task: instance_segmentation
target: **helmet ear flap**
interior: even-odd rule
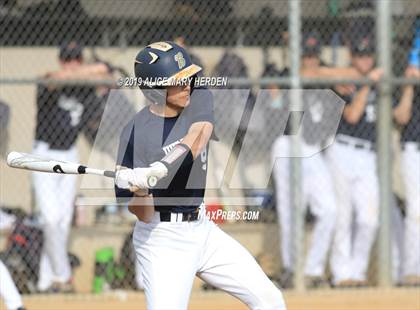
[[[199,78],[199,74],[201,73],[198,73],[194,74],[191,78],[191,82],[190,87],[191,91],[189,92],[193,93],[192,92],[196,86],[195,87],[196,83],[196,82]]]
[[[166,99],[167,93],[166,89],[162,88],[141,88],[141,90],[146,98],[152,103],[155,104],[159,104],[163,105],[166,104]]]

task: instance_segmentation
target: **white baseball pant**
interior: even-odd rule
[[[243,246],[226,234],[204,215],[204,207],[201,207],[199,220],[191,222],[159,222],[159,212],[155,212],[152,222],[148,223],[137,221],[133,236],[133,242],[137,257],[141,266],[147,303],[147,309],[187,309],[194,278],[196,275],[206,282],[238,298],[252,309],[286,309],[282,294],[267,277],[255,260]]]
[[[3,299],[6,305],[7,309],[16,309],[23,306],[22,300],[20,295],[10,274],[7,268],[0,259],[0,295]]]
[[[0,231],[3,230],[13,229],[16,219],[16,217],[15,216],[4,212],[0,209]]]
[[[336,230],[332,248],[331,261],[332,276],[335,283],[345,280],[355,280],[362,281],[366,280],[366,274],[372,245],[375,239],[378,225],[378,213],[379,203],[378,182],[376,164],[376,155],[373,150],[366,148],[355,148],[355,142],[369,146],[370,142],[350,137],[341,135],[341,139],[345,140],[350,144],[346,145],[336,142],[328,149],[327,154],[336,187],[336,195],[338,209]],[[353,212],[355,216],[355,222],[353,226]]]
[[[312,240],[306,259],[305,274],[308,276],[323,276],[335,226],[336,213],[335,196],[331,176],[327,166],[323,155],[319,153],[307,158],[302,158],[302,173],[303,203],[305,207],[309,204],[311,212],[316,216],[316,222],[313,233]],[[282,136],[277,139],[273,145],[272,154],[272,159],[275,164],[273,172],[276,186],[276,205],[278,218],[278,222],[280,227],[281,253],[283,267],[289,270],[293,270],[294,266],[294,256],[292,246],[292,227],[293,223],[292,216],[290,182],[290,138],[287,136]],[[306,154],[313,153],[315,154],[319,148],[301,143],[301,147],[305,149]]]
[[[402,154],[401,168],[406,190],[406,211],[405,228],[404,259],[403,276],[420,276],[420,150],[418,150],[416,143],[410,142],[405,142],[405,148]]]
[[[42,291],[47,289],[55,282],[65,283],[71,279],[71,269],[68,254],[68,241],[74,208],[75,195],[77,190],[76,185],[77,179],[77,175],[69,175],[53,174],[38,172],[34,172],[32,176],[36,205],[40,213],[44,236],[44,245],[41,258],[38,289]],[[50,149],[47,143],[43,142],[37,141],[33,151],[34,154],[58,160],[76,162],[78,162],[78,156],[76,147],[66,150],[56,150]]]

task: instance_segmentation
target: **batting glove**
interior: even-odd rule
[[[154,186],[156,182],[163,178],[167,176],[168,172],[167,167],[163,163],[159,162],[154,162],[147,168],[137,168],[133,169],[135,176],[135,183],[132,185],[142,188],[150,188]]]
[[[135,174],[133,169],[131,169],[124,167],[120,167],[122,168],[117,168],[115,178],[115,184],[118,188],[123,189],[130,189],[133,185],[135,182]]]
[[[163,163],[159,162],[155,162],[146,168],[122,169],[116,171],[115,183],[118,188],[125,189],[129,189],[133,187],[137,187],[143,189],[151,188],[155,185],[157,181],[167,176],[168,172],[167,167]]]

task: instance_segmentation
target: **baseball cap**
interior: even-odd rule
[[[318,33],[314,32],[310,32],[303,35],[303,39],[302,54],[304,56],[318,56],[320,52],[321,47],[320,40]]]
[[[351,53],[354,55],[371,55],[375,53],[375,47],[372,36],[370,35],[365,35],[363,36],[358,36],[354,37],[351,41]]]
[[[268,63],[265,67],[263,72],[261,76],[262,77],[277,77],[281,76],[281,72],[276,68],[275,64],[271,63]]]
[[[65,61],[67,61],[77,59],[81,59],[83,50],[82,46],[80,45],[75,41],[71,41],[65,43],[60,46],[59,56],[60,60]]]

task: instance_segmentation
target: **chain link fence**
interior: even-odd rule
[[[205,76],[228,77],[228,86],[214,89],[216,132],[220,139],[210,156],[209,180],[212,205],[222,205],[227,210],[257,210],[262,213],[259,221],[223,225],[227,231],[234,225],[251,227],[265,237],[252,250],[269,276],[283,288],[354,287],[385,285],[380,276],[383,271],[386,246],[377,244],[378,230],[384,230],[383,213],[390,213],[389,238],[392,265],[388,266],[390,277],[387,285],[418,285],[420,281],[419,219],[420,215],[420,103],[419,82],[420,50],[420,9],[415,0],[394,1],[390,4],[391,76],[379,69],[381,53],[377,20],[380,1],[324,0],[300,2],[299,39],[290,28],[292,13],[289,1],[252,0],[196,1],[185,0],[129,1],[82,0],[7,0],[0,3],[0,146],[2,157],[10,150],[18,150],[67,161],[85,162],[92,166],[113,168],[119,136],[124,125],[146,102],[137,89],[117,89],[116,80],[132,76],[133,60],[139,48],[155,41],[172,40],[187,47],[195,63],[203,67]],[[1,161],[1,221],[9,232],[3,234],[2,259],[22,294],[44,291],[102,291],[108,288],[141,289],[141,281],[130,243],[131,224],[135,218],[124,208],[117,208],[107,197],[113,196],[112,181],[86,177],[81,180],[71,176],[32,174],[8,169]],[[391,155],[390,175],[378,174],[378,162]],[[256,206],[242,202],[243,197],[262,198],[263,203]],[[378,141],[387,124],[393,128],[388,140]],[[392,117],[381,110],[387,101],[383,98],[391,99]],[[72,274],[74,285],[54,287],[54,283],[69,279]],[[392,183],[388,201],[384,200],[387,181]],[[391,90],[384,94],[382,83],[391,83]],[[300,65],[300,70],[291,60],[296,54]],[[56,278],[50,268],[56,268],[62,278]],[[229,203],[226,198],[235,198],[236,203]],[[299,46],[297,55],[292,49]]]

